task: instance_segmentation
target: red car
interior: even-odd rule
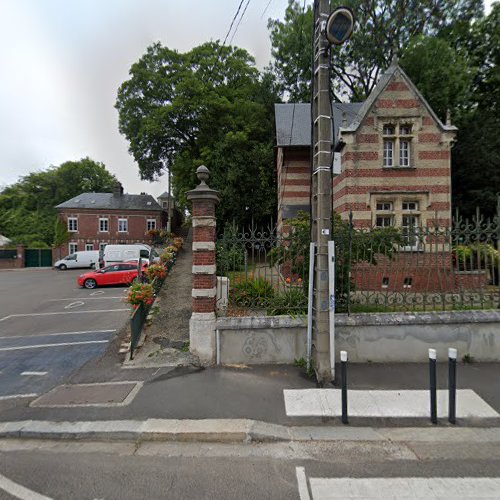
[[[77,278],[78,285],[92,290],[98,286],[109,285],[130,285],[137,276],[137,263],[128,262],[110,265],[98,270],[89,272],[81,275]],[[147,266],[146,264],[142,266],[143,271]]]

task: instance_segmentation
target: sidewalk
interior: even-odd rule
[[[176,262],[164,283],[155,304],[158,310],[153,319],[152,324],[145,329],[145,340],[144,345],[134,353],[134,359],[130,360],[128,354],[125,360],[124,367],[131,368],[141,368],[187,366],[196,366],[200,363],[197,358],[189,353],[189,321],[191,316],[192,270],[192,246],[190,233],[186,239],[183,248],[179,251]]]

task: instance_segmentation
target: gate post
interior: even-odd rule
[[[196,171],[200,184],[194,189],[187,192],[187,199],[192,202],[193,254],[193,261],[192,272],[193,276],[192,299],[192,315],[190,321],[190,349],[192,353],[198,356],[203,364],[214,364],[216,354],[216,342],[215,338],[216,324],[216,251],[215,247],[216,237],[216,226],[215,209],[220,200],[217,191],[210,188],[206,183],[209,176],[209,169],[202,165]]]

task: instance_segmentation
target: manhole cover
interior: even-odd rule
[[[81,406],[124,406],[129,404],[142,386],[142,382],[118,382],[114,383],[101,383],[66,385],[62,385],[55,388],[32,402],[30,406],[43,407],[58,407]]]

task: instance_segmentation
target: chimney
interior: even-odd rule
[[[113,193],[115,196],[119,196],[123,195],[123,187],[121,183],[117,181],[113,189]]]

